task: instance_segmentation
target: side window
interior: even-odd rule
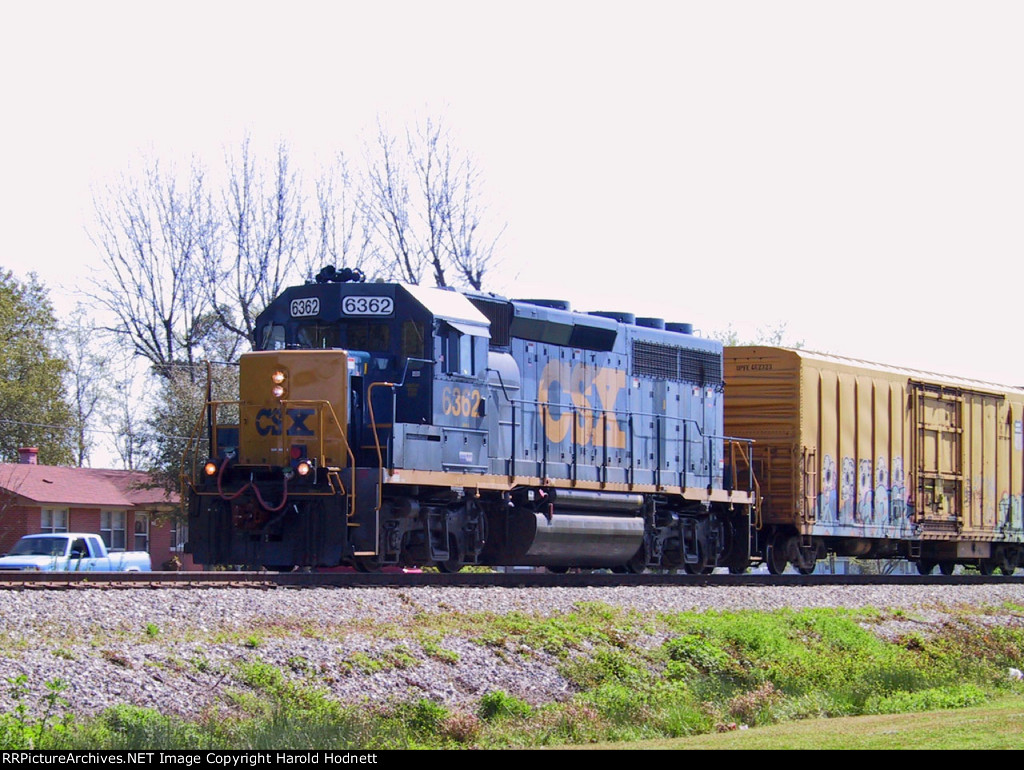
[[[477,376],[480,366],[480,362],[476,343],[478,338],[447,325],[444,334],[444,369],[446,373],[470,377]]]
[[[402,335],[402,356],[408,358],[425,358],[425,341],[424,328],[422,323],[410,320],[406,320],[402,325],[401,333]]]

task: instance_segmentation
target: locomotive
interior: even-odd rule
[[[238,401],[209,401],[188,462],[189,551],[198,565],[242,565],[278,570],[348,566],[367,572],[391,566],[433,566],[446,573],[471,565],[544,567],[556,572],[576,568],[639,572],[649,568],[704,573],[719,565],[741,573],[758,557],[757,482],[753,473],[753,441],[726,436],[722,344],[694,335],[691,325],[612,311],[576,312],[564,300],[523,300],[397,283],[367,282],[357,270],[326,268],[312,281],[288,288],[257,317],[254,350],[240,357]]]

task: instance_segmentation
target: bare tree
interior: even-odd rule
[[[376,263],[377,254],[373,241],[372,224],[362,215],[365,210],[361,201],[361,193],[349,168],[348,160],[343,153],[338,153],[333,162],[322,171],[315,183],[317,206],[317,217],[313,228],[316,247],[312,250],[312,258],[307,258],[303,264],[303,276],[312,277],[318,270],[327,265],[340,265],[369,272]]]
[[[144,422],[144,406],[139,396],[140,385],[138,381],[138,374],[133,358],[128,355],[112,362],[109,367],[111,392],[103,407],[104,417],[114,432],[113,445],[124,469],[133,470],[140,468],[145,444],[145,435],[142,429]]]
[[[441,203],[446,215],[443,225],[442,244],[445,258],[450,261],[467,285],[477,290],[482,290],[485,272],[493,266],[497,243],[507,227],[503,224],[496,233],[488,232],[485,224],[486,210],[478,190],[482,176],[469,158],[463,160],[455,172],[455,178],[446,177]]]
[[[478,189],[481,184],[481,175],[470,157],[455,150],[448,130],[438,121],[428,118],[418,128],[409,145],[409,151],[423,198],[424,209],[425,241],[436,286],[448,285],[447,273],[454,271],[458,280],[479,291],[482,287],[484,274],[492,261],[496,244],[505,227],[493,236],[485,236],[482,227],[486,209],[481,203]]]
[[[726,329],[712,332],[709,338],[721,341],[725,346],[754,345],[759,345],[777,347],[787,347],[797,349],[804,348],[804,340],[789,340],[786,334],[788,323],[781,320],[774,325],[762,326],[757,327],[755,339],[741,341],[739,334],[730,322]]]
[[[379,245],[382,274],[417,284],[421,283],[428,271],[435,285],[442,287],[459,284],[481,290],[485,274],[494,260],[495,249],[505,227],[491,234],[486,223],[486,208],[481,201],[482,176],[470,157],[454,148],[448,129],[439,120],[428,118],[404,135],[404,142],[393,136],[379,121],[374,145],[368,150],[365,191],[362,199],[364,214]]]
[[[222,195],[217,227],[208,229],[202,245],[205,266],[204,279],[208,304],[223,327],[250,343],[254,338],[256,317],[294,278],[298,259],[307,249],[307,217],[301,177],[291,166],[288,148],[282,141],[277,146],[273,164],[262,164],[252,151],[251,140],[247,137],[237,155],[228,154],[226,158],[227,182]]]
[[[68,399],[72,412],[71,416],[76,463],[80,468],[85,466],[95,442],[92,430],[92,424],[108,394],[105,387],[108,383],[109,357],[100,351],[101,342],[97,335],[98,330],[89,319],[85,308],[79,304],[72,314],[58,343],[58,347],[68,366],[65,376]]]
[[[424,251],[419,245],[411,217],[414,205],[411,197],[409,175],[404,163],[404,153],[396,147],[398,141],[378,122],[375,154],[367,157],[366,188],[362,199],[363,215],[370,226],[382,251],[380,271],[384,277],[395,278],[414,284],[420,283],[426,264]]]
[[[105,198],[95,200],[97,222],[90,236],[100,251],[108,273],[106,280],[96,284],[93,298],[112,313],[116,323],[109,329],[127,341],[135,354],[149,360],[157,374],[166,377],[174,363],[194,363],[199,356],[200,323],[210,307],[203,290],[200,243],[204,242],[212,225],[203,169],[194,162],[183,182],[172,171],[165,173],[158,159],[147,163],[140,178],[122,176],[119,186],[107,189]]]

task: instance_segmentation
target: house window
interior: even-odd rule
[[[188,539],[188,526],[184,521],[180,521],[175,517],[171,522],[170,528],[171,544],[171,550],[177,552],[182,552]]]
[[[41,509],[41,526],[40,531],[44,533],[68,532],[68,511],[65,509]]]
[[[122,511],[101,511],[101,517],[100,534],[109,550],[125,550],[126,544],[126,513]]]
[[[136,513],[134,519],[134,537],[133,550],[140,551],[149,551],[149,528],[150,518],[148,513]]]

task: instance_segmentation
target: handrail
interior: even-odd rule
[[[606,480],[608,465],[608,444],[607,437],[609,417],[627,424],[626,434],[629,445],[622,447],[632,459],[635,453],[634,444],[637,434],[634,428],[636,417],[653,418],[655,434],[651,440],[656,442],[657,464],[653,470],[655,482],[661,484],[661,440],[664,436],[663,423],[684,425],[682,439],[685,454],[690,443],[702,443],[706,441],[709,460],[707,478],[709,486],[713,485],[715,473],[714,451],[716,442],[720,441],[730,445],[745,445],[752,448],[755,440],[739,437],[705,433],[702,424],[694,418],[674,416],[651,412],[629,412],[539,400],[507,398],[513,412],[511,459],[509,463],[510,477],[514,476],[516,425],[517,406],[521,407],[520,414],[524,415],[529,407],[535,407],[538,421],[538,429],[542,435],[540,463],[542,476],[547,478],[548,454],[548,442],[545,432],[552,407],[556,407],[572,417],[572,437],[574,447],[578,442],[578,431],[581,418],[592,414],[595,421],[591,426],[595,434],[599,434],[604,448],[600,468]],[[747,485],[747,493],[756,493],[759,499],[759,486],[747,453],[743,451],[742,456],[748,464],[749,479]],[[576,479],[577,453],[573,450],[570,473],[572,479]],[[628,469],[630,486],[634,483],[634,468],[631,462]],[[691,425],[696,429],[696,435],[691,439],[686,428]],[[684,457],[682,475],[686,474]]]
[[[289,405],[302,405],[316,407],[318,426],[316,453],[317,467],[327,468],[325,460],[325,445],[324,415],[327,411],[338,427],[338,436],[343,445],[350,467],[354,468],[356,463],[355,455],[348,438],[346,427],[339,419],[330,401],[322,399],[317,400],[305,399],[283,399],[279,402],[284,409]],[[244,402],[237,400],[213,400],[205,403],[201,414],[196,423],[189,441],[182,455],[182,464],[183,494],[189,453],[196,456],[204,421],[210,419],[210,456],[216,451],[218,434],[221,424],[217,422],[217,414],[221,407],[234,406],[239,409],[239,420]],[[349,495],[348,518],[352,518],[356,511],[356,486],[353,482]],[[195,462],[188,476],[188,483],[194,490],[197,485]]]

